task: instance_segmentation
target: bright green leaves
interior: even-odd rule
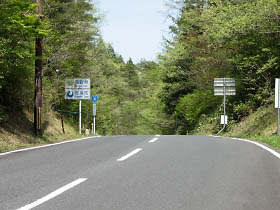
[[[254,33],[269,33],[277,31],[277,26],[276,22],[279,12],[280,6],[277,0],[243,1],[236,3],[228,1],[214,0],[216,6],[210,6],[203,12],[201,17],[203,22],[208,23],[203,25],[203,29],[205,33],[209,38],[221,43],[229,39],[234,39],[238,36],[243,35]]]
[[[32,4],[30,0],[0,0],[0,109],[0,121],[5,119],[4,114],[9,113],[9,109],[16,110],[21,110],[27,107],[32,111],[34,92],[34,72],[35,38],[42,37],[44,41],[43,50],[43,82],[44,110],[62,110],[65,115],[65,119],[74,121],[77,116],[69,113],[78,111],[78,103],[74,100],[64,100],[64,81],[68,78],[90,78],[92,86],[91,94],[99,96],[100,100],[97,105],[97,132],[104,135],[123,134],[146,134],[166,132],[171,122],[163,112],[164,104],[157,98],[162,87],[161,72],[157,63],[153,62],[143,61],[139,64],[133,64],[132,60],[125,63],[120,55],[116,53],[111,45],[104,42],[99,30],[100,17],[92,1],[80,0],[76,2],[72,0],[52,0],[44,1],[44,5],[42,23],[35,10],[38,4]],[[91,101],[84,101],[82,110],[83,116],[90,115]],[[85,129],[93,120],[89,116],[89,122],[83,121]]]
[[[182,116],[184,117],[188,124],[188,129],[190,130],[194,129],[199,119],[202,114],[207,114],[214,110],[216,110],[215,109],[219,102],[215,96],[214,98],[213,92],[209,90],[207,91],[196,90],[191,94],[189,94],[183,97],[179,100],[179,102],[176,107],[177,114],[178,116]]]
[[[24,38],[28,39],[40,35],[45,35],[46,33],[42,25],[38,16],[35,11],[37,4],[33,4],[28,0],[12,0],[10,1],[6,1],[1,4],[0,16],[1,26],[2,26],[0,30],[2,33],[5,32],[6,38],[18,36],[23,39]]]
[[[173,19],[175,24],[170,27],[173,33],[173,39],[166,42],[166,51],[161,57],[161,67],[164,73],[163,76],[165,84],[162,93],[162,99],[168,108],[166,111],[173,116],[177,116],[180,120],[181,126],[190,126],[194,128],[200,117],[201,110],[205,110],[203,103],[194,103],[199,100],[194,96],[201,95],[196,91],[210,91],[213,87],[213,79],[216,77],[234,77],[239,85],[238,94],[233,99],[233,103],[237,105],[249,102],[252,110],[270,102],[274,86],[274,79],[280,77],[279,69],[280,63],[280,46],[279,29],[280,3],[276,0],[214,0],[208,1],[198,0],[180,1],[182,5],[179,15]],[[192,110],[195,106],[197,110]]]
[[[31,4],[29,0],[13,0],[9,1],[1,1],[0,18],[0,26],[1,24],[0,33],[0,65],[5,63],[5,71],[2,67],[1,70],[7,72],[8,65],[15,65],[22,64],[22,60],[26,58],[30,59],[33,55],[32,48],[35,46],[30,45],[30,41],[34,41],[36,37],[45,35],[46,31],[40,21],[38,17],[35,13],[36,4]]]
[[[34,67],[34,46],[35,38],[45,36],[47,32],[45,29],[45,25],[41,23],[39,18],[35,10],[38,4],[34,4],[29,0],[2,0],[0,4],[0,77],[1,75],[0,84],[1,88],[0,93],[0,105],[7,106],[7,109],[14,109],[19,107],[23,104],[26,98],[25,96],[31,92],[33,88],[31,84],[34,81],[29,77],[32,75]],[[31,104],[29,100],[27,104]]]

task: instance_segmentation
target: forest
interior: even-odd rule
[[[48,113],[53,112],[77,129],[78,115],[78,100],[65,100],[65,81],[70,78],[91,78],[91,95],[98,95],[96,126],[98,135],[172,134],[201,133],[207,132],[214,134],[219,130],[220,118],[223,106],[221,97],[213,96],[213,78],[233,77],[236,82],[236,95],[227,98],[227,113],[231,124],[238,124],[251,114],[263,107],[271,106],[274,102],[274,94],[275,78],[280,78],[280,2],[276,0],[168,0],[167,7],[170,12],[167,16],[173,21],[170,27],[170,37],[163,40],[164,48],[156,61],[143,61],[134,64],[131,59],[126,62],[121,55],[117,54],[112,46],[104,41],[100,32],[102,17],[93,0],[48,0],[44,2],[42,21],[36,11],[38,4],[30,0],[0,0],[0,133],[6,129],[11,120],[25,113],[32,113],[34,108],[34,85],[35,41],[38,37],[43,39],[43,123],[48,124]],[[92,101],[83,100],[83,129],[90,128],[92,121]]]
[[[228,97],[227,112],[232,123],[239,123],[245,117],[263,107],[270,106],[274,101],[274,94],[275,78],[279,78],[279,43],[279,1],[275,0],[186,0],[173,3],[180,11],[178,17],[172,17],[174,23],[170,28],[173,35],[172,40],[167,40],[165,51],[160,57],[160,65],[163,72],[163,88],[160,96],[165,105],[165,112],[171,115],[177,121],[176,132],[182,134],[188,129],[198,131],[204,128],[203,124],[214,124],[212,133],[217,132],[222,110],[222,98],[213,95],[213,78],[234,78],[236,82],[236,96]]]
[[[121,55],[116,54],[112,46],[104,41],[100,33],[100,24],[102,19],[93,1],[55,0],[44,1],[44,8],[42,22],[36,11],[38,5],[29,0],[1,0],[0,19],[1,23],[0,36],[0,94],[0,122],[2,127],[10,123],[11,117],[26,111],[32,114],[34,107],[34,86],[35,40],[39,37],[43,39],[43,119],[43,123],[48,123],[48,112],[55,112],[59,118],[63,114],[63,118],[77,128],[78,116],[78,100],[65,100],[65,81],[70,78],[91,78],[91,94],[100,96],[97,105],[97,133],[101,135],[132,134],[161,133],[164,128],[169,128],[167,115],[162,111],[164,105],[157,96],[161,89],[161,74],[158,63],[144,60],[137,64],[133,63],[131,59],[125,62]],[[92,119],[92,101],[83,99],[82,105],[83,129],[91,127]]]

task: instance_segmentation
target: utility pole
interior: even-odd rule
[[[37,135],[42,135],[42,71],[42,59],[43,43],[43,39],[37,36],[36,41],[36,52],[35,57],[36,55],[35,66],[35,92],[34,101],[35,105],[34,110],[34,133]],[[37,0],[35,1],[39,3],[37,10],[38,15],[40,16],[40,21],[42,21],[43,9],[43,0]]]

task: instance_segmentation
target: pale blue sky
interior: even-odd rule
[[[165,0],[98,0],[97,6],[101,12],[105,17],[104,21],[101,26],[101,30],[104,41],[111,43],[117,53],[123,56],[124,60],[126,61],[131,57],[134,63],[138,63],[141,59],[152,60],[156,60],[157,54],[161,52],[163,39],[162,38],[163,36],[168,37],[168,31],[169,22],[166,17],[167,15],[166,11]]]

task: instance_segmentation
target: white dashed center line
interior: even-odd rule
[[[124,156],[116,160],[119,161],[123,161],[134,155],[142,150],[142,148],[138,148],[136,149]]]
[[[150,139],[149,143],[152,143],[158,140],[160,138],[155,138],[151,140]]]
[[[80,178],[60,188],[44,197],[30,204],[24,206],[16,210],[29,210],[38,206],[44,203],[57,196],[74,187],[78,185],[87,180],[87,178]]]

